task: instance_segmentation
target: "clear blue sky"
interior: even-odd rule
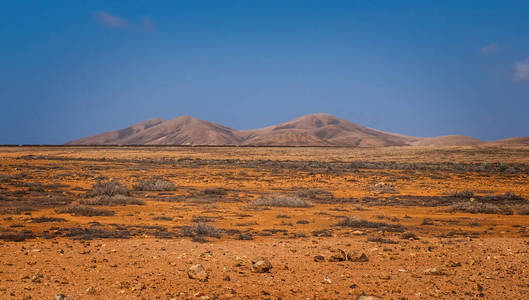
[[[184,114],[220,123],[236,129],[253,129],[292,119],[305,114],[324,112],[373,128],[415,136],[434,136],[450,134],[464,134],[487,140],[518,136],[529,136],[529,1],[351,1],[107,1],[1,1],[0,9],[0,143],[60,143],[100,132],[117,129],[151,118],[170,119]]]

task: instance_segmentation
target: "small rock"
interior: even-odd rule
[[[367,262],[368,260],[368,258],[366,254],[362,252],[349,252],[347,255],[347,259],[352,262]]]
[[[331,279],[327,276],[325,276],[324,280],[323,278],[323,283],[330,284],[332,283]]]
[[[198,280],[205,281],[208,279],[208,274],[202,265],[198,264],[194,264],[189,268],[188,273],[189,278]]]
[[[347,258],[346,252],[341,249],[337,249],[332,249],[331,252],[333,253],[329,258],[329,262],[334,262],[345,261]]]
[[[424,270],[423,274],[428,275],[445,275],[447,274],[443,271],[436,268],[429,268],[425,270]]]
[[[257,257],[256,259],[252,260],[251,271],[255,273],[262,273],[269,272],[272,267],[272,265],[268,259],[263,257]]]
[[[94,287],[90,287],[86,290],[86,294],[90,295],[94,295],[98,292],[97,291]]]
[[[64,294],[60,293],[61,294],[57,294],[55,298],[57,300],[70,300],[71,298]]]
[[[320,255],[316,255],[315,257],[314,255],[314,261],[317,262],[321,262],[325,260],[324,256]]]
[[[379,300],[380,298],[375,296],[369,295],[361,295],[356,299],[359,300]]]

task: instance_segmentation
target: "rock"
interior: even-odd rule
[[[324,256],[320,255],[316,255],[315,257],[314,255],[314,261],[317,262],[321,262],[325,260]]]
[[[459,262],[450,261],[445,265],[448,267],[460,267],[462,264]]]
[[[423,274],[428,275],[445,275],[447,274],[443,271],[436,268],[429,268],[425,270],[424,270]]]
[[[252,260],[251,271],[255,273],[262,273],[269,272],[272,267],[272,265],[268,259],[263,257],[257,257],[256,259]]]
[[[332,262],[345,261],[347,258],[346,252],[341,249],[335,248],[337,249],[331,249],[332,254],[333,253],[329,258],[329,262]]]
[[[188,270],[188,274],[189,278],[194,279],[196,279],[201,281],[205,281],[209,278],[208,274],[202,265],[198,264],[193,264]]]
[[[360,295],[358,298],[357,296],[357,300],[379,300],[380,298],[375,296],[369,295]]]
[[[235,259],[234,267],[241,267],[245,265],[245,260],[242,258],[237,256]]]
[[[325,276],[324,280],[323,278],[323,283],[330,284],[332,283],[331,279],[327,276]]]
[[[57,300],[71,300],[71,298],[64,294],[60,293],[61,294],[57,294],[55,298]]]
[[[347,254],[347,259],[352,262],[367,262],[368,260],[368,258],[366,254],[362,252],[350,252],[348,253]]]
[[[86,294],[90,295],[94,295],[97,294],[97,290],[93,287],[89,287],[86,291]]]

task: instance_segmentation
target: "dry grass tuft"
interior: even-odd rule
[[[508,208],[498,206],[490,203],[486,203],[474,201],[469,201],[467,202],[461,202],[454,204],[450,207],[449,211],[454,212],[463,212],[475,214],[479,213],[486,214],[492,214],[511,215],[513,214],[512,210]]]
[[[103,209],[96,209],[89,206],[79,205],[73,205],[66,207],[57,209],[56,212],[60,214],[70,214],[76,216],[85,216],[89,217],[96,216],[112,216],[115,214],[114,211],[107,210]]]
[[[310,201],[304,200],[294,196],[272,195],[274,196],[269,196],[254,200],[250,205],[257,206],[282,207],[303,208],[312,207],[312,203]]]
[[[155,177],[149,179],[136,181],[138,182],[133,186],[134,190],[141,191],[172,191],[176,189],[176,187],[173,182],[170,181],[162,178]]]

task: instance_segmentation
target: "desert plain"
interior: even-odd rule
[[[0,299],[435,299],[528,299],[529,294],[529,147],[421,147],[417,146],[370,148],[334,147],[76,147],[0,147]]]

